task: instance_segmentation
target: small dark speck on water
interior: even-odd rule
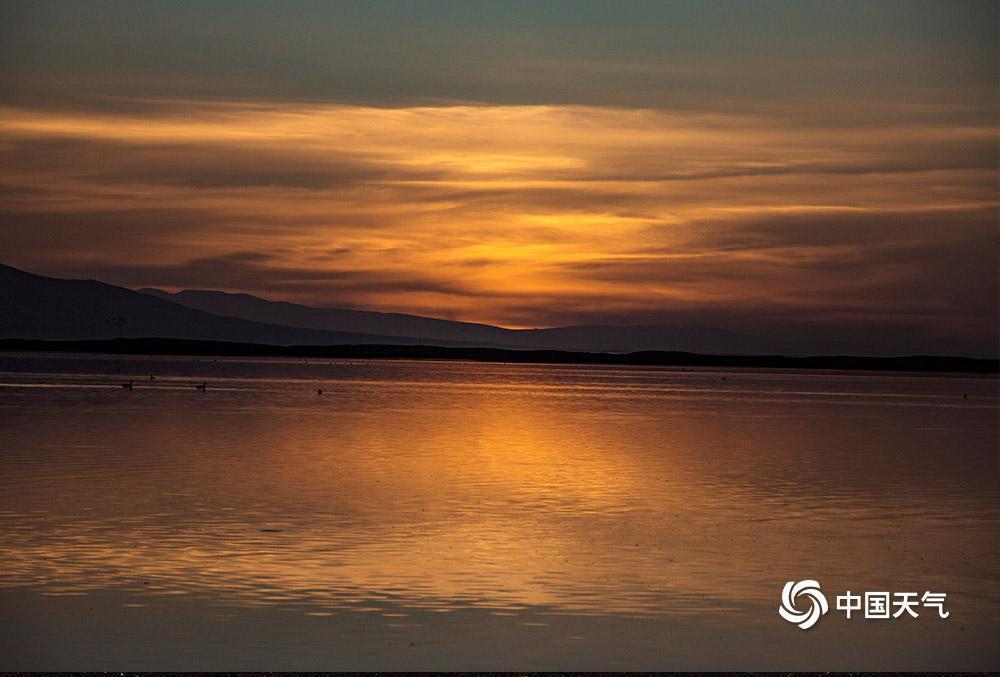
[[[283,529],[263,528],[259,531],[266,533],[276,533],[283,532]]]

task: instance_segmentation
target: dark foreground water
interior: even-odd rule
[[[676,369],[450,363],[191,359],[0,354],[0,669],[860,669],[1000,669],[998,411],[996,378],[836,372],[693,371]],[[946,592],[946,620],[933,608],[917,606],[918,618],[846,619],[833,600],[845,591]],[[806,632],[777,613],[786,580],[819,580],[831,610]]]

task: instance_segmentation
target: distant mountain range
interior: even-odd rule
[[[824,353],[851,354],[870,354],[870,348],[842,343],[829,342],[824,344],[772,340],[713,327],[695,326],[574,326],[546,329],[515,330],[484,324],[451,321],[405,314],[316,307],[267,300],[247,294],[202,290],[187,290],[175,293],[145,287],[140,292],[213,314],[272,324],[338,332],[349,331],[393,337],[419,337],[431,345],[439,345],[441,341],[460,342],[481,346],[602,352],[626,352],[661,350],[722,354],[773,354],[800,355]]]
[[[92,339],[153,337],[244,342],[283,345],[422,344],[422,339],[396,336],[376,336],[358,332],[326,331],[303,327],[285,326],[209,313],[150,295],[92,280],[70,280],[39,276],[0,264],[0,338],[51,339]],[[458,342],[441,341],[438,345],[465,345]]]
[[[43,277],[0,264],[0,338],[45,339],[92,339],[153,337],[287,345],[413,345],[561,350],[599,352],[678,351],[726,355],[859,355],[880,353],[872,348],[850,344],[776,340],[704,326],[575,326],[546,329],[519,330],[403,314],[316,307],[271,301],[249,295],[214,291],[190,290],[172,293],[150,288],[135,291],[92,280],[74,280]]]

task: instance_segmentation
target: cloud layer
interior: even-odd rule
[[[871,126],[780,125],[762,115],[679,114],[656,110],[581,106],[472,106],[382,108],[334,105],[175,101],[144,102],[137,113],[70,112],[8,107],[0,110],[3,206],[0,243],[12,262],[43,271],[96,276],[128,286],[213,287],[317,304],[407,311],[515,326],[542,326],[578,322],[725,322],[747,328],[803,331],[810,326],[842,324],[862,334],[876,327],[981,349],[994,339],[997,292],[996,129],[985,125],[900,124]]]
[[[909,350],[997,354],[998,155],[997,6],[993,1],[832,3],[815,1],[691,2],[566,1],[277,3],[273,2],[11,2],[0,7],[0,251],[5,262],[56,275],[94,276],[128,286],[211,287],[309,303],[403,311],[526,327],[584,322],[722,324],[735,329],[801,337],[818,335]]]

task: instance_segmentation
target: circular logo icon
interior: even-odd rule
[[[778,610],[782,618],[791,623],[797,624],[800,629],[805,630],[810,628],[818,621],[820,617],[828,612],[828,604],[827,600],[821,591],[819,583],[814,580],[804,580],[800,582],[790,581],[786,583],[782,591],[781,606]],[[804,604],[807,600],[809,605],[808,609],[800,611],[796,603],[798,601]],[[798,600],[801,596],[806,600]]]

